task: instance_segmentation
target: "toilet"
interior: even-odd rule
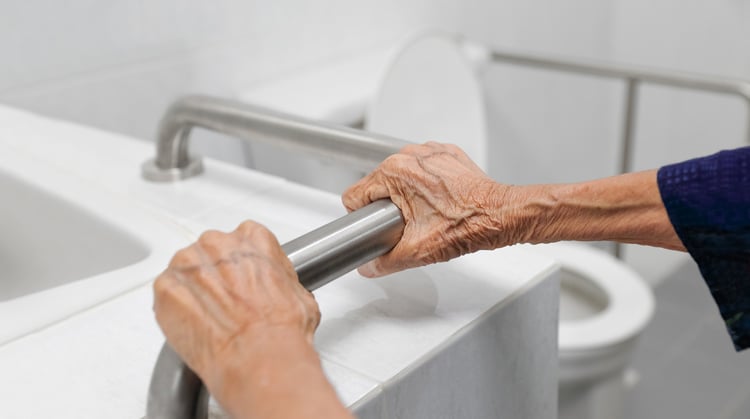
[[[559,262],[561,283],[559,337],[559,417],[565,419],[617,419],[622,417],[627,388],[637,382],[637,374],[628,368],[637,339],[648,323],[654,311],[654,299],[650,288],[636,272],[604,251],[577,242],[533,246],[534,250],[548,255]],[[431,34],[415,38],[393,58],[367,111],[366,129],[419,143],[431,140],[457,144],[485,171],[490,163],[487,157],[487,145],[492,133],[487,132],[487,117],[480,76],[490,64],[482,49],[447,35]]]
[[[631,268],[604,251],[583,244],[573,243],[556,243],[534,246],[535,251],[542,252],[560,263],[560,321],[558,331],[559,389],[559,417],[563,419],[584,418],[622,418],[628,388],[637,383],[637,374],[628,368],[637,339],[652,317],[655,303],[651,290],[643,279]]]

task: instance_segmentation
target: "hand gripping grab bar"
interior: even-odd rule
[[[400,211],[390,200],[379,200],[287,243],[282,246],[297,272],[300,281],[306,289],[312,291],[368,261],[389,251],[400,239],[404,225]],[[148,395],[146,419],[183,419],[187,418],[206,419],[208,411],[208,395],[199,378],[182,362],[177,354],[165,343],[159,355],[153,372]]]
[[[200,127],[239,137],[244,140],[263,141],[286,148],[305,152],[360,169],[370,170],[387,157],[409,143],[382,135],[313,121],[233,101],[205,96],[189,96],[174,102],[161,121],[158,133],[156,158],[143,163],[142,174],[148,181],[173,182],[200,174],[203,170],[200,158],[192,157],[188,152],[188,138],[192,128]],[[291,261],[303,286],[312,291],[368,261],[389,251],[400,239],[404,225],[400,210],[390,200],[380,200],[351,213],[283,245],[283,249]],[[166,342],[157,358],[148,393],[146,419],[205,419],[208,414],[208,394],[199,377],[187,367]]]

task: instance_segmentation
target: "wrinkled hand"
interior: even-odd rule
[[[359,271],[363,276],[372,277],[381,276],[405,269],[448,260],[474,251],[499,247],[496,209],[509,187],[492,181],[458,146],[430,142],[423,145],[409,145],[387,159],[371,173],[347,190],[342,197],[343,205],[350,211],[360,208],[378,199],[389,198],[401,209],[405,222],[404,234],[398,244],[388,253],[361,267]]]
[[[258,344],[270,340],[269,336],[282,336],[281,340],[291,345],[300,342],[312,345],[313,334],[320,320],[320,314],[313,295],[302,287],[292,266],[273,235],[261,225],[246,221],[231,233],[205,232],[196,243],[178,252],[154,284],[154,308],[157,320],[172,347],[181,357],[202,379],[214,396],[220,395],[227,378]]]

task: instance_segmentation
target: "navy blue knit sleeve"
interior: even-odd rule
[[[658,186],[670,220],[683,244],[698,265],[723,318],[737,351],[750,347],[750,146],[734,150],[723,151],[713,155],[663,167],[658,172]]]

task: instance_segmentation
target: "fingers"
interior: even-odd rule
[[[393,250],[358,269],[361,275],[368,277],[378,277],[404,269],[447,260],[489,244],[465,245],[467,237],[477,236],[471,229],[485,224],[485,202],[477,200],[472,187],[492,180],[469,158],[465,152],[455,145],[429,142],[423,144],[413,144],[405,146],[397,153],[388,158],[370,174],[348,189],[342,197],[342,201],[349,211],[362,207],[377,199],[390,198],[401,210],[406,224],[403,236]]]
[[[232,342],[242,341],[244,336],[260,333],[270,327],[300,332],[311,344],[314,332],[320,321],[320,312],[313,295],[302,287],[291,264],[275,237],[268,229],[254,222],[246,222],[230,233],[207,231],[192,245],[176,253],[168,267],[154,282],[154,310],[157,322],[171,345],[187,364],[204,379],[207,372],[214,371],[222,362],[222,355],[237,348]]]
[[[195,304],[199,305],[205,314],[210,315],[223,326],[231,327],[229,318],[238,303],[245,303],[252,289],[262,285],[263,280],[291,278],[296,283],[296,275],[288,259],[284,254],[274,235],[264,227],[254,222],[244,222],[233,233],[224,233],[212,230],[204,232],[194,244],[176,253],[171,262],[167,271],[172,282],[183,287],[193,294]],[[282,274],[270,275],[270,270],[279,270]]]
[[[412,158],[425,158],[441,154],[448,154],[463,164],[476,170],[480,170],[464,151],[454,144],[446,144],[434,142],[428,142],[423,144],[411,144],[404,147],[396,154],[390,156],[386,159],[372,172],[346,190],[342,196],[342,202],[346,208],[350,212],[365,206],[378,199],[389,198],[396,201],[393,196],[394,190],[389,183],[389,179],[402,175],[416,162]]]
[[[367,278],[375,278],[388,275],[413,267],[421,265],[422,264],[413,262],[411,258],[407,258],[401,254],[404,244],[399,245],[388,253],[377,258],[363,265],[358,268],[358,273]]]
[[[177,350],[183,360],[194,370],[199,371],[201,366],[197,365],[193,351],[194,345],[191,341],[193,334],[188,332],[191,326],[195,326],[198,323],[194,320],[199,317],[199,305],[191,291],[185,287],[169,272],[165,271],[155,281],[153,285],[154,299],[153,308],[158,325],[171,345]]]
[[[374,278],[379,277],[384,275],[380,273],[380,268],[377,261],[381,258],[377,258],[365,264],[360,266],[357,270],[360,275],[367,278]]]
[[[238,234],[240,238],[242,248],[248,251],[255,252],[264,257],[267,263],[271,263],[273,267],[281,269],[285,273],[284,277],[294,282],[298,282],[297,274],[290,260],[284,252],[275,235],[264,226],[253,221],[248,220],[239,225],[234,233]]]
[[[381,171],[377,170],[369,174],[346,190],[342,196],[342,203],[349,212],[359,209],[379,199],[390,198],[391,194],[383,178]]]

